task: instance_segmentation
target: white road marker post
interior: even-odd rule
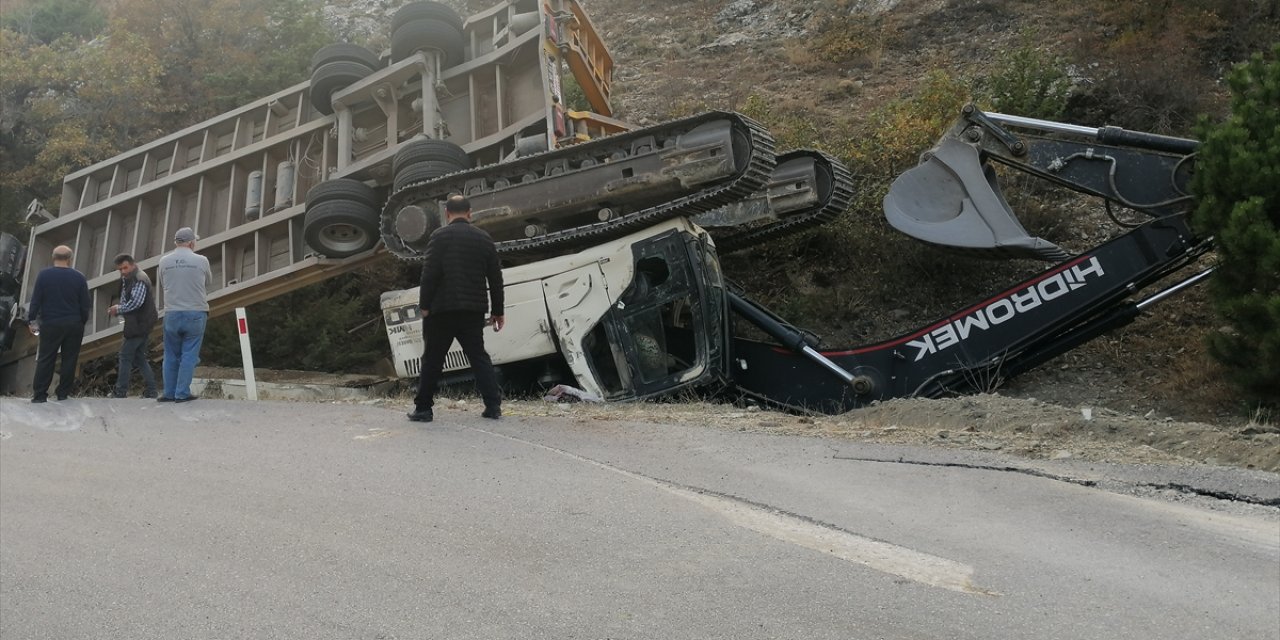
[[[247,321],[246,308],[236,308],[236,316],[242,354],[244,377],[246,388],[246,396],[248,400],[257,401],[258,399]]]

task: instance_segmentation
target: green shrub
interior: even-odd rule
[[[1066,63],[1062,57],[1025,43],[1018,48],[1004,53],[999,62],[999,68],[982,83],[986,97],[995,111],[1028,117],[1055,120],[1060,119],[1065,110],[1072,88],[1072,82],[1065,70]]]
[[[936,69],[926,75],[917,93],[907,98],[893,102],[875,110],[868,118],[861,135],[853,141],[848,160],[855,173],[881,181],[886,189],[890,181],[906,169],[918,163],[920,153],[930,148],[958,115],[962,107],[973,99],[968,82],[963,78]]]
[[[563,100],[562,104],[566,110],[573,111],[590,111],[591,107],[581,86],[572,74],[563,74],[561,82],[561,88]]]
[[[1218,312],[1230,325],[1229,329],[1210,333],[1210,352],[1228,367],[1237,383],[1259,400],[1272,403],[1280,402],[1280,108],[1280,44],[1273,48],[1269,61],[1259,54],[1230,73],[1228,83],[1232,92],[1230,117],[1218,124],[1203,119],[1198,127],[1202,143],[1193,185],[1199,203],[1192,219],[1199,232],[1215,237],[1219,263],[1210,285],[1211,297]]]
[[[387,356],[388,340],[385,326],[381,321],[381,292],[414,287],[416,265],[394,261],[381,261],[375,265],[329,279],[249,306],[247,310],[254,333],[253,349],[256,366],[277,369],[292,369],[331,372],[371,372],[375,364]],[[238,366],[241,362],[239,336],[232,316],[223,316],[210,321],[206,336],[203,359],[215,366]]]

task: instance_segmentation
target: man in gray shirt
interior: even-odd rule
[[[194,252],[197,237],[192,228],[182,227],[175,235],[175,250],[163,256],[159,262],[158,273],[164,301],[163,336],[164,349],[163,366],[163,391],[158,402],[186,402],[197,399],[191,395],[190,387],[202,343],[208,315],[207,286],[212,284],[212,275],[208,259]]]

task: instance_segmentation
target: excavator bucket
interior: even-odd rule
[[[883,204],[887,221],[901,232],[928,243],[991,257],[1006,258],[1025,258],[1059,262],[1071,255],[1052,242],[1030,236],[1020,223],[1000,191],[993,168],[983,163],[976,148],[954,138],[946,138],[936,146],[920,164],[900,175],[892,184]]]

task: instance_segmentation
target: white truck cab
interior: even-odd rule
[[[486,334],[486,348],[507,384],[521,389],[567,383],[609,400],[625,400],[669,393],[684,387],[717,384],[724,379],[727,363],[727,305],[719,265],[707,233],[683,217],[577,253],[504,269],[506,327],[500,332]],[[418,376],[423,344],[418,288],[383,293],[382,306],[397,373],[402,379]],[[455,341],[446,358],[445,375],[464,372],[470,365]]]

